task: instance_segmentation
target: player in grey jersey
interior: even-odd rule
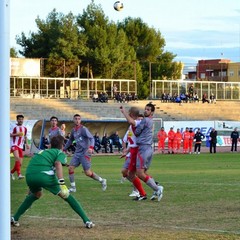
[[[86,176],[93,178],[95,180],[100,182],[102,186],[102,190],[105,191],[107,187],[107,180],[99,176],[91,170],[91,154],[93,153],[94,145],[94,138],[92,134],[90,132],[85,126],[81,125],[81,117],[79,114],[75,114],[73,118],[73,119],[75,126],[72,130],[70,134],[70,138],[69,139],[64,147],[65,152],[75,139],[76,147],[76,149],[74,154],[70,162],[69,167],[69,177],[71,186],[69,190],[71,192],[76,192],[76,185],[74,177],[74,169],[80,165],[82,164],[83,169]]]
[[[145,106],[144,115],[144,119],[136,126],[135,135],[137,138],[136,142],[139,148],[138,149],[136,165],[136,173],[139,178],[143,181],[151,188],[155,191],[154,192],[151,198],[151,200],[155,200],[157,197],[159,202],[160,201],[163,195],[163,188],[162,186],[158,186],[152,177],[147,174],[147,170],[148,170],[151,164],[153,155],[153,150],[152,146],[153,140],[153,115],[155,110],[155,106],[151,103],[149,103]],[[126,111],[122,110],[121,110],[124,115],[130,124],[136,124],[130,116],[128,115]]]
[[[58,118],[54,116],[53,115],[50,119],[50,120],[51,128],[50,126],[48,137],[49,139],[48,140],[50,144],[52,138],[59,135],[65,137],[63,132],[61,130],[59,126],[58,128]]]

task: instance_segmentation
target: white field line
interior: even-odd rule
[[[215,182],[206,182],[202,181],[196,182],[186,182],[180,181],[182,182],[168,181],[159,181],[159,184],[163,185],[166,184],[171,184],[188,185],[200,185],[217,186],[240,186],[240,181],[238,182],[227,183]],[[119,176],[119,179],[114,179],[108,178],[105,176],[108,182],[107,182],[108,184],[112,182],[119,182],[120,184],[127,183],[131,183],[127,180],[123,180],[125,181],[121,182],[121,176]],[[93,181],[93,180],[85,176],[76,176],[75,174],[75,180],[80,180],[81,182],[88,181]],[[157,181],[159,180],[157,178],[153,178]],[[78,184],[78,182],[75,183]]]
[[[163,181],[162,183],[161,181],[158,183],[164,186],[165,184],[169,184],[170,186],[170,184],[185,185],[199,185],[203,186],[201,185],[216,186],[240,186],[240,182],[228,183],[219,183],[203,182],[205,181],[201,182],[202,181],[196,182],[167,182]],[[113,179],[115,180],[111,180],[107,182],[118,182],[122,184],[126,182],[127,183],[131,183],[127,180],[126,180],[123,182],[122,183],[120,178],[120,180]],[[158,181],[158,179],[154,179],[157,181]]]
[[[213,229],[201,228],[187,227],[169,226],[162,226],[151,224],[147,227],[152,227],[156,228],[165,229],[172,228],[170,229],[186,230],[203,232],[222,233],[231,234],[235,234],[240,235],[240,231],[231,231],[219,229]],[[32,216],[24,216],[24,218],[28,218],[39,219],[47,220],[66,221],[81,221],[81,219],[77,218],[64,218],[50,217]],[[125,226],[127,225],[125,221],[123,224],[122,224],[118,222],[109,222],[103,221],[105,222],[101,222],[100,225],[104,226],[117,226],[115,225],[121,226],[121,225]],[[146,228],[148,224],[146,222],[145,224]],[[132,224],[129,224],[129,227],[132,227]]]
[[[240,182],[230,183],[219,183],[203,182],[199,182],[201,181],[197,182],[193,183],[195,182],[159,182],[162,183],[164,184],[162,185],[167,184],[177,184],[182,185],[180,184],[185,185],[202,185],[217,186],[240,186]]]

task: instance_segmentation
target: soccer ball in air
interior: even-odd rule
[[[120,1],[116,1],[113,6],[116,11],[121,11],[123,8],[123,3]]]

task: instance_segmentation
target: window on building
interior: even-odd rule
[[[201,73],[200,76],[201,79],[203,79],[207,76],[206,75],[205,73]]]
[[[232,77],[234,76],[234,71],[229,71],[229,76]]]

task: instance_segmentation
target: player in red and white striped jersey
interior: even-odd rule
[[[13,180],[15,180],[15,178],[14,173],[17,172],[18,178],[19,179],[23,179],[24,177],[21,173],[21,167],[23,159],[23,153],[24,143],[27,149],[29,149],[29,147],[27,143],[27,128],[24,126],[23,125],[24,116],[22,115],[17,115],[16,118],[17,122],[10,133],[11,141],[11,147],[10,151],[13,153],[15,160],[15,164],[11,171],[11,175]]]

